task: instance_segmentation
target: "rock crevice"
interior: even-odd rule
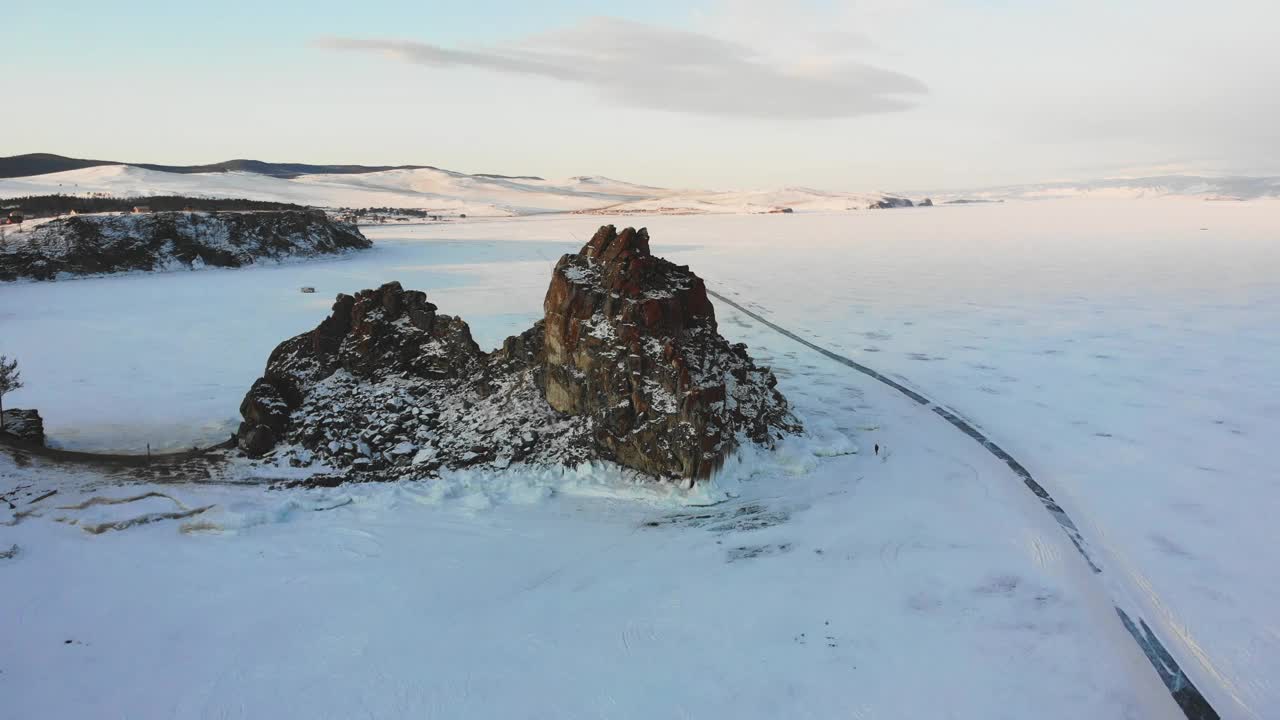
[[[788,428],[786,408],[771,371],[754,366],[742,345],[732,346],[720,335],[704,282],[687,268],[651,255],[647,231],[604,226],[578,254],[564,255],[556,266],[545,301],[545,398],[553,408],[568,414],[585,414],[593,418],[596,444],[619,463],[655,474],[673,473],[683,477],[707,478],[719,465],[741,431],[753,442],[771,444],[771,432]]]

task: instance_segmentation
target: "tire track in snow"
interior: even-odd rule
[[[970,437],[1007,466],[1037,498],[1062,529],[1093,572],[1100,575],[1103,571],[1086,549],[1086,544],[1078,528],[1062,508],[1024,466],[1006,451],[954,411],[935,403],[919,393],[873,369],[818,345],[799,335],[769,320],[758,313],[719,293],[708,289],[708,294],[780,334],[826,357],[872,378],[896,390],[918,404],[930,410]],[[1158,637],[1136,612],[1131,615],[1116,604],[1115,610],[1124,626],[1142,651],[1188,720],[1219,720],[1220,716],[1186,675]]]

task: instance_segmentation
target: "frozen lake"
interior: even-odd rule
[[[446,312],[467,318],[480,345],[491,348],[538,317],[552,262],[581,245],[601,222],[649,226],[655,253],[692,266],[711,286],[820,344],[901,379],[985,429],[1045,483],[1153,618],[1162,636],[1180,643],[1184,667],[1201,685],[1212,683],[1225,716],[1268,717],[1280,712],[1280,576],[1265,555],[1277,540],[1272,521],[1280,512],[1280,483],[1266,438],[1280,435],[1280,202],[1071,200],[824,215],[609,218],[570,216],[367,229],[376,249],[337,260],[267,267],[0,286],[0,352],[20,357],[28,387],[6,399],[6,405],[41,408],[53,442],[63,447],[137,451],[222,441],[238,421],[236,406],[277,342],[316,325],[336,295],[393,280],[426,292]],[[753,331],[750,342],[765,356],[794,351],[788,339]],[[722,332],[734,340],[736,324],[725,322]]]

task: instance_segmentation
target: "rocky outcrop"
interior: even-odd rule
[[[27,443],[31,443],[43,446],[45,442],[43,421],[37,410],[32,409],[8,409],[3,411],[3,426],[0,433]]]
[[[872,203],[868,207],[868,209],[888,209],[906,207],[913,207],[915,206],[911,199],[886,196],[880,200]]]
[[[732,345],[720,336],[703,281],[687,269],[651,255],[647,231],[605,227],[578,253],[565,255],[556,265],[544,303],[544,319],[491,354],[480,351],[463,320],[444,314],[420,292],[406,291],[397,283],[336,298],[331,315],[312,331],[283,342],[271,355],[266,371],[243,399],[238,444],[250,456],[273,454],[294,464],[330,468],[334,479],[362,480],[428,476],[442,469],[481,465],[502,468],[513,462],[575,464],[594,459],[611,460],[654,476],[693,479],[709,477],[740,439],[769,446],[784,433],[798,430],[770,370],[753,365],[743,345]]]
[[[542,343],[541,325],[506,342],[503,350],[486,354],[473,341],[465,321],[443,313],[420,292],[406,291],[396,282],[336,299],[331,314],[316,329],[281,343],[270,356],[264,376],[256,381],[242,402],[237,443],[252,458],[274,452],[294,465],[330,468],[337,479],[362,480],[428,476],[443,467],[458,468],[482,464],[502,467],[513,462],[581,462],[591,457],[585,422],[562,416],[544,402],[537,377]]]
[[[730,345],[718,332],[714,311],[703,282],[685,266],[677,266],[650,253],[648,232],[604,226],[579,253],[562,257],[556,267],[545,301],[545,398],[552,407],[564,413],[591,417],[596,445],[611,459],[646,472],[700,478],[709,476],[719,465],[739,432],[757,443],[770,444],[771,433],[787,427],[786,403],[774,388],[777,382],[770,371],[753,366],[744,345]]]
[[[61,217],[8,233],[0,247],[0,280],[28,279],[49,280],[64,276],[102,274],[138,270],[190,269],[207,266],[238,267],[263,260],[318,256],[371,247],[371,243],[354,226],[331,221],[320,211],[280,210],[241,212],[169,212],[126,214],[96,214]]]

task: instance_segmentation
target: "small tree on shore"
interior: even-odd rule
[[[4,430],[3,405],[3,395],[23,387],[21,377],[16,358],[11,360],[5,356],[0,355],[0,431]]]

